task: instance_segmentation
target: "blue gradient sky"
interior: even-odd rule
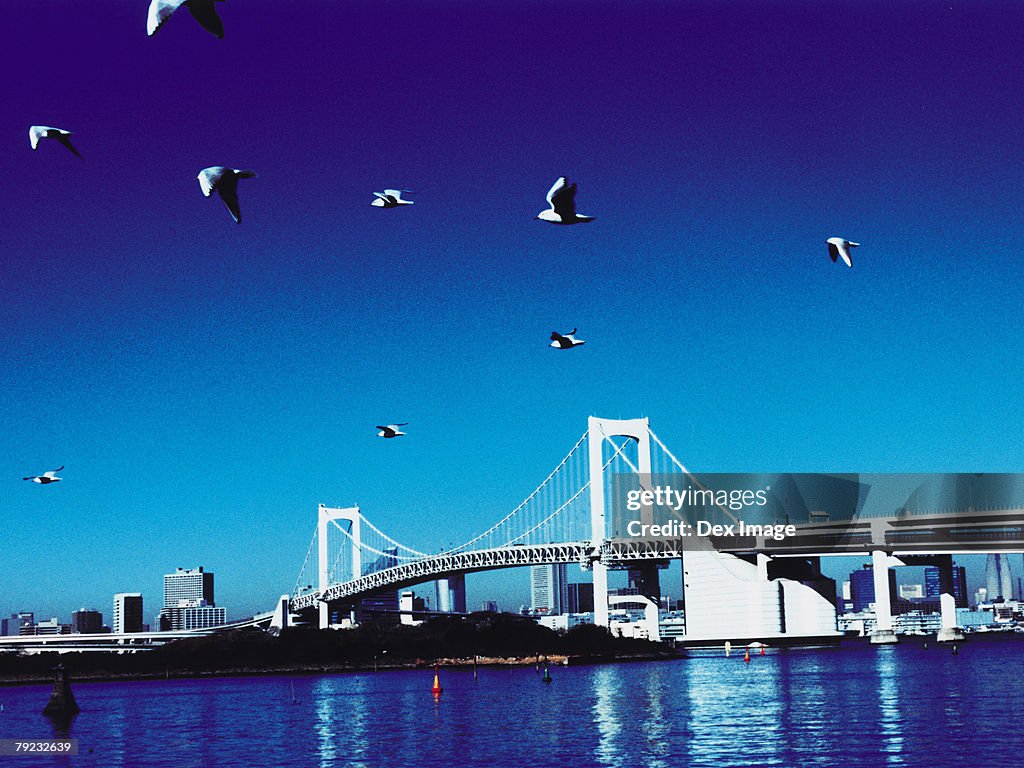
[[[708,471],[1022,471],[1019,238],[1024,8],[1007,3],[776,3],[306,2],[300,10],[261,0],[219,5],[227,37],[215,40],[182,11],[152,38],[145,36],[146,2],[40,0],[4,9],[12,39],[0,52],[6,78],[0,140],[0,473],[4,544],[0,567],[0,615],[25,609],[66,619],[81,604],[109,611],[113,592],[143,590],[149,619],[159,607],[162,573],[200,563],[217,574],[218,601],[234,616],[262,609],[295,583],[320,503],[360,506],[396,538],[435,549],[476,532],[506,512],[539,482],[585,429],[587,416],[649,416],[662,439],[693,469]],[[242,225],[199,192],[195,173],[211,164],[256,168],[261,178],[241,182]],[[555,227],[534,220],[550,184],[562,173],[579,182],[578,209],[599,219],[587,226]],[[51,142],[32,153],[26,131],[34,123],[71,129],[84,163]],[[525,601],[525,577],[471,589],[470,602],[496,595],[504,606]],[[371,192],[393,185],[414,189],[416,205],[395,212],[370,208]],[[853,271],[828,261],[823,240],[836,234],[860,241]],[[549,331],[577,326],[588,345],[567,354],[546,348]],[[62,464],[66,481],[44,488],[19,480]],[[373,424],[408,420],[408,438],[379,441]]]

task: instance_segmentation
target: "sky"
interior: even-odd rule
[[[300,12],[266,0],[217,4],[227,33],[218,41],[182,10],[147,38],[145,0],[34,0],[4,8],[12,38],[0,51],[6,78],[0,133],[0,411],[1,616],[25,609],[66,620],[81,605],[109,612],[114,592],[143,591],[148,619],[160,609],[162,574],[198,564],[217,574],[217,601],[236,617],[267,609],[294,585],[322,504],[361,507],[368,518],[399,540],[432,551],[485,529],[533,489],[585,431],[587,416],[645,417],[692,471],[1013,472],[1024,471],[1017,180],[1022,161],[1023,8],[1010,3],[582,2],[305,1]],[[200,193],[195,174],[210,164],[257,170],[259,178],[240,181],[241,225]],[[565,228],[537,221],[548,188],[561,174],[578,183],[577,208],[597,221]],[[495,596],[504,607],[526,601],[528,580],[519,576],[469,577],[470,604]],[[33,123],[70,129],[83,161],[52,141],[32,152],[26,132]],[[372,193],[388,187],[410,188],[415,205],[393,210],[371,208]],[[834,235],[856,240],[853,270],[829,261],[824,241]],[[550,350],[548,334],[577,327],[585,347]],[[406,438],[379,440],[373,425],[409,421]],[[62,464],[64,481],[46,487],[20,481]]]

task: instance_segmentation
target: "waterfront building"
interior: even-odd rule
[[[956,617],[957,625],[964,629],[975,630],[983,626],[987,627],[995,624],[994,612],[990,609],[973,610],[965,608],[956,608]]]
[[[586,613],[594,611],[594,592],[592,583],[587,582],[585,583],[569,583],[567,586],[567,605],[566,610],[570,613]]]
[[[674,640],[685,639],[686,627],[685,616],[681,611],[674,610],[670,611],[661,611],[659,615],[659,633],[662,640]]]
[[[953,590],[952,594],[957,607],[967,608],[967,590],[966,571],[963,566],[958,566],[954,563],[952,568]],[[941,593],[940,568],[936,566],[927,566],[925,570],[925,597],[939,597]]]
[[[141,593],[119,593],[114,595],[112,632],[116,634],[131,633],[143,631],[143,598]]]
[[[536,621],[541,625],[557,631],[566,631],[581,624],[594,624],[594,618],[593,611],[585,613],[565,613],[557,615],[540,615],[536,616]]]
[[[498,606],[496,601],[492,600],[484,600],[481,604],[481,611],[487,613],[498,613]]]
[[[178,631],[210,628],[226,624],[226,608],[209,605],[201,600],[199,605],[195,605],[190,601],[184,600],[177,606],[163,608],[158,617],[160,631]]]
[[[70,634],[71,630],[70,625],[60,623],[57,617],[50,618],[52,619],[40,621],[35,624],[35,635],[51,635]]]
[[[226,608],[216,606],[214,582],[214,574],[199,566],[191,569],[177,568],[174,574],[164,574],[164,605],[156,619],[159,631],[177,631],[208,628],[226,624]]]
[[[84,607],[72,613],[71,632],[77,634],[94,634],[102,632],[103,626],[102,615],[98,610],[86,609]]]
[[[687,642],[720,642],[725,640],[817,637],[838,637],[836,627],[836,583],[822,575],[817,558],[772,559],[761,556],[747,559],[713,551],[687,551],[683,560],[684,596]]]
[[[874,576],[871,564],[865,564],[863,568],[850,574],[851,594],[853,612],[857,613],[865,611],[871,608],[875,601]],[[895,569],[889,568],[888,573],[889,579],[890,603],[895,604],[897,594]]]
[[[0,636],[10,636],[29,635],[34,634],[34,624],[35,626],[34,612],[21,612],[11,614],[11,616],[0,621]],[[22,628],[28,626],[32,631],[22,632]]]
[[[921,584],[908,584],[899,586],[899,596],[901,599],[910,600],[916,598],[921,598],[925,596],[924,589]]]
[[[941,614],[917,610],[913,610],[894,616],[894,633],[899,634],[922,635],[931,634],[937,634],[941,628]]]
[[[466,613],[465,574],[457,573],[444,578],[438,579],[435,583],[436,610],[443,613]]]
[[[214,589],[214,574],[200,567],[189,569],[177,568],[175,573],[164,575],[164,608],[178,607],[184,601],[196,605],[203,601],[210,606],[215,606]]]
[[[388,589],[375,592],[361,599],[357,607],[355,619],[356,623],[362,623],[369,619],[389,621],[396,622],[400,604],[400,598],[398,589]],[[363,576],[397,566],[399,562],[397,555],[397,547],[385,548],[383,553],[362,568]]]
[[[989,601],[1006,600],[1013,599],[1012,575],[1008,555],[997,553],[987,555],[986,566],[986,588]]]
[[[556,564],[531,566],[531,608],[533,612],[550,615],[560,614],[568,611],[568,591],[567,566],[564,562]]]
[[[415,617],[411,611],[425,611],[425,602],[423,598],[417,597],[413,591],[404,591],[400,593],[399,608],[401,612],[400,617],[400,622],[402,625],[415,626],[422,624],[423,620]]]

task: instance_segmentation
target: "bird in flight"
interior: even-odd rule
[[[399,423],[384,426],[380,425],[375,426],[378,429],[382,431],[376,436],[388,439],[397,437],[407,434],[399,430],[399,428],[407,425],[409,423]]]
[[[48,484],[60,481],[62,478],[56,476],[58,472],[64,469],[63,465],[54,470],[48,471],[40,476],[33,476],[23,477],[22,480],[31,481],[40,484]]]
[[[402,192],[411,193],[411,190],[385,189],[383,193],[374,192],[375,198],[370,205],[377,207],[390,208],[414,204],[412,201],[401,198]]]
[[[46,126],[34,126],[30,127],[29,131],[30,143],[33,150],[37,149],[41,139],[46,138],[53,139],[65,146],[68,150],[81,159],[83,159],[81,155],[72,144],[69,137],[72,135],[70,131]]]
[[[252,170],[233,169],[220,166],[213,166],[204,169],[198,174],[197,178],[204,196],[210,197],[213,191],[217,191],[235,222],[240,223],[241,217],[237,190],[239,178],[257,178],[257,173]]]
[[[552,332],[550,337],[552,341],[549,346],[560,349],[568,349],[583,345],[587,342],[575,338],[574,335],[578,330],[575,328],[567,334],[561,334],[556,331]]]
[[[224,0],[151,0],[148,11],[147,26],[147,33],[150,37],[161,27],[174,12],[184,5],[200,25],[218,38],[224,38],[224,29],[223,24],[215,9],[215,3]]]
[[[575,183],[570,185],[564,176],[558,179],[548,192],[546,198],[551,208],[538,214],[537,219],[557,224],[566,224],[585,223],[591,221],[596,217],[580,215],[576,213],[575,198],[577,187]]]
[[[852,261],[849,249],[860,245],[859,243],[853,242],[840,237],[831,237],[826,240],[829,256],[834,264],[840,257],[847,267],[852,268]]]

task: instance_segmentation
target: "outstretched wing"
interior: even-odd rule
[[[82,156],[72,144],[68,133],[56,133],[52,136],[63,145],[71,152],[80,159],[84,159]]]
[[[839,250],[835,243],[828,242],[828,252],[832,262],[836,262],[839,256]]]
[[[572,221],[576,216],[575,200],[576,188],[576,183],[568,184],[566,178],[562,176],[549,193],[548,199],[551,204],[554,211],[562,218],[563,222]]]
[[[204,196],[209,197],[215,189],[217,189],[224,175],[226,168],[221,166],[213,166],[201,170],[197,177]]]
[[[147,22],[147,35],[152,36],[157,30],[186,0],[152,0],[149,7]]]
[[[240,223],[241,216],[237,191],[237,177],[224,178],[218,186],[218,192],[225,206],[236,223]]]
[[[48,128],[44,126],[31,126],[29,130],[30,143],[33,150],[37,149],[40,138],[44,138]]]
[[[191,14],[199,23],[202,27],[217,37],[222,39],[224,36],[224,29],[222,21],[215,11],[214,0],[188,0],[187,6]]]
[[[559,177],[552,187],[551,187],[546,196],[547,201],[554,209],[554,199],[557,193],[566,186],[567,182],[566,177]]]

